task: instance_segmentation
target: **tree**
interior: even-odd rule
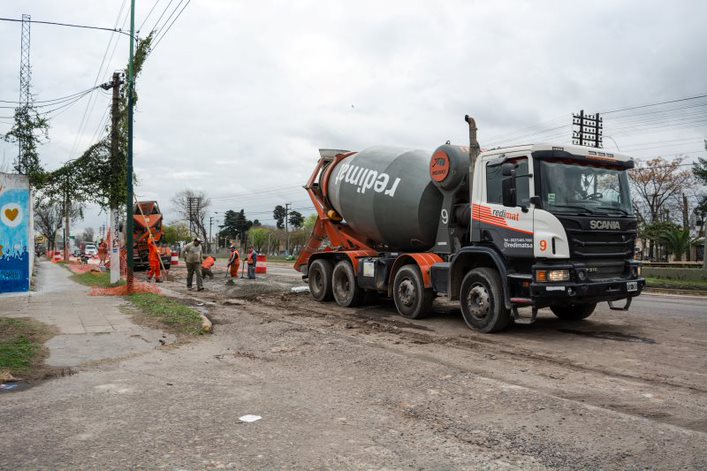
[[[279,230],[284,228],[284,222],[287,212],[286,208],[281,205],[277,205],[274,209],[273,214],[273,218],[276,222],[276,226]]]
[[[304,218],[300,212],[294,210],[289,212],[289,215],[288,220],[290,225],[296,229],[299,229],[302,225],[304,221]]]
[[[220,237],[221,237],[233,240],[237,239],[243,242],[246,238],[246,234],[250,228],[255,224],[246,218],[243,208],[239,212],[237,212],[230,210],[226,211],[224,215],[224,222],[221,230],[219,233]]]
[[[207,240],[207,228],[206,219],[211,202],[204,192],[186,189],[177,193],[171,200],[171,202],[176,210],[182,221],[188,224],[191,223],[197,235],[205,241]]]
[[[691,239],[689,230],[679,229],[674,229],[664,232],[661,236],[661,240],[667,245],[668,251],[675,256],[675,261],[682,261],[682,255],[690,249],[691,245]]]
[[[182,222],[177,222],[170,225],[163,225],[164,239],[166,243],[170,245],[175,244],[181,242],[188,242],[191,238],[188,225]]]
[[[249,230],[248,237],[249,244],[253,245],[259,253],[263,250],[263,247],[267,247],[272,235],[272,230],[267,228],[261,227],[254,227]]]
[[[48,138],[48,123],[46,118],[38,113],[32,104],[25,104],[15,109],[14,122],[13,127],[2,138],[7,142],[17,143],[21,144],[19,153],[14,163],[13,168],[17,173],[28,176],[31,185],[35,188],[41,188],[44,184],[46,176],[38,154],[38,146],[44,143]]]
[[[673,201],[694,184],[692,172],[680,169],[684,158],[677,158],[669,162],[659,157],[646,161],[637,161],[636,168],[629,171],[632,191],[634,208],[641,222],[652,223],[658,220],[664,213],[663,209],[668,209],[669,203]]]
[[[65,216],[63,200],[58,201],[47,198],[37,197],[34,207],[34,223],[39,232],[47,239],[48,250],[56,250],[56,240],[57,234],[63,227]],[[82,217],[81,207],[72,204],[69,215],[70,221],[74,221]]]
[[[677,158],[671,161],[667,161],[659,157],[646,161],[637,161],[636,168],[629,171],[633,200],[633,205],[641,228],[647,228],[659,222],[666,222],[679,219],[684,212],[682,208],[682,194],[689,191],[695,184],[692,172],[688,170],[681,170],[682,158]],[[639,235],[643,240],[648,239],[650,256],[655,259],[655,250],[656,242],[660,242],[661,233],[654,231],[651,236],[647,236],[642,230]]]
[[[95,242],[95,233],[93,228],[89,227],[88,227],[86,228],[85,228],[81,236],[82,241],[85,242]]]
[[[306,217],[302,227],[308,232],[311,232],[315,225],[317,220],[317,214],[310,214],[310,215]]]

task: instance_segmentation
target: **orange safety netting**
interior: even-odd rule
[[[99,267],[94,265],[81,264],[75,263],[70,263],[66,265],[69,270],[76,274],[81,274],[89,272],[102,273]]]
[[[128,293],[128,286],[124,285],[113,287],[105,288],[93,287],[89,293],[90,296],[125,296],[131,294],[146,294],[144,293],[161,294],[159,289],[156,285],[135,281],[133,284],[133,289],[131,293]]]

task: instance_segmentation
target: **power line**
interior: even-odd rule
[[[156,7],[160,2],[160,0],[156,0],[152,7],[143,21],[140,25],[137,30],[138,32],[142,30],[142,28],[149,18],[155,9]]]
[[[42,24],[49,25],[67,27],[82,29],[99,30],[112,32],[126,35],[130,36],[129,32],[114,28],[110,28],[87,25],[67,23],[47,21],[29,20],[30,23]],[[13,22],[23,22],[19,19],[0,17],[0,21]]]
[[[163,10],[151,29],[151,31],[152,31],[156,30],[157,26],[160,22],[172,4],[174,0],[169,0],[169,2]]]
[[[607,114],[644,108],[661,105],[687,101],[707,97],[707,94],[700,95],[671,100],[666,101],[634,106],[623,108],[600,112],[600,114],[606,115]]]
[[[155,43],[151,48],[151,53],[153,52],[175,23],[189,4],[190,4],[191,0],[187,0],[182,8],[174,19],[169,25],[165,31],[159,37]],[[174,11],[180,6],[178,4]],[[167,21],[169,21],[169,17],[168,19]]]

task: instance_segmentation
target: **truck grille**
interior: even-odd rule
[[[585,263],[588,269],[589,279],[598,280],[628,276],[625,261],[633,258],[635,241],[637,234],[635,221],[622,222],[622,230],[592,230],[582,227],[582,222],[574,218],[570,219],[560,218],[569,239],[570,257],[578,262]]]

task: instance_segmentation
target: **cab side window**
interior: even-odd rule
[[[489,165],[487,162],[486,169],[487,203],[503,204],[502,189],[502,165]],[[524,157],[510,160],[516,164],[516,174],[522,178],[516,177],[516,197],[518,205],[529,205],[530,194],[529,193],[529,179],[523,176],[529,174],[528,165],[528,159]]]

